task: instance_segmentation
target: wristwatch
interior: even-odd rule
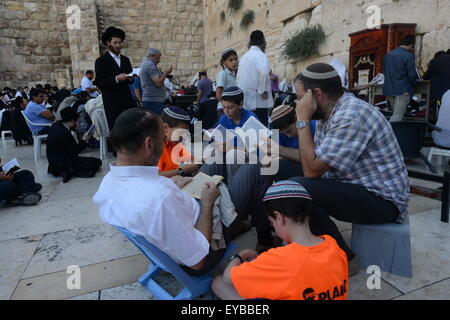
[[[296,128],[298,129],[302,129],[308,127],[306,126],[310,126],[310,122],[305,121],[301,120],[298,120],[296,123]]]
[[[235,259],[239,259],[241,263],[241,264],[245,262],[244,261],[242,257],[238,254],[236,254],[234,255],[229,258],[229,262],[233,261]]]
[[[185,171],[180,167],[178,169],[178,173],[180,176],[185,177],[187,175]]]

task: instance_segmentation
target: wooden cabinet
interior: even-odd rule
[[[369,29],[350,34],[351,40],[349,68],[349,77],[350,89],[358,85],[364,85],[371,81],[378,73],[383,73],[383,60],[385,54],[397,48],[401,40],[408,35],[415,34],[416,24],[390,24],[388,25],[383,25],[378,29]]]

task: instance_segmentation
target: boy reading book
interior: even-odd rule
[[[311,214],[312,199],[304,187],[297,182],[289,181],[282,181],[271,186],[268,190],[263,200],[266,213],[278,236],[288,244],[286,246],[273,249],[259,255],[253,250],[244,250],[238,255],[231,257],[230,262],[223,275],[215,278],[212,285],[213,290],[218,297],[228,300],[247,299],[292,300],[343,300],[347,298],[348,284],[347,258],[345,253],[339,248],[335,240],[327,235],[318,237],[312,234],[309,225]]]

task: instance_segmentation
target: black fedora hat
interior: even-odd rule
[[[106,45],[108,40],[109,42],[110,38],[115,37],[121,38],[122,42],[125,38],[125,32],[121,29],[111,26],[112,27],[108,27],[102,36],[102,43]]]
[[[72,120],[76,120],[79,116],[79,115],[72,107],[68,107],[61,110],[60,115],[61,113],[61,118],[62,122],[67,122]]]

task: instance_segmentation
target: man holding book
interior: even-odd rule
[[[115,226],[123,227],[131,232],[144,237],[186,269],[190,274],[199,275],[206,273],[218,263],[224,254],[224,249],[215,251],[210,246],[212,239],[212,210],[219,193],[216,186],[212,183],[206,184],[201,191],[200,202],[181,189],[193,180],[190,178],[177,176],[170,179],[160,176],[157,165],[163,150],[164,133],[161,121],[154,113],[141,109],[134,108],[126,111],[118,117],[111,135],[111,141],[117,152],[117,162],[110,164],[111,171],[106,175],[93,199],[99,208],[99,213],[103,221]],[[251,214],[260,231],[262,225],[270,231],[269,220],[263,221],[257,216],[262,210],[257,210],[270,183],[265,178],[259,175],[259,169],[255,166],[242,167],[240,174],[227,183],[231,199],[238,215],[229,227],[222,228],[227,243],[237,235],[239,224]],[[202,172],[211,175],[215,174],[213,166],[203,166]]]

